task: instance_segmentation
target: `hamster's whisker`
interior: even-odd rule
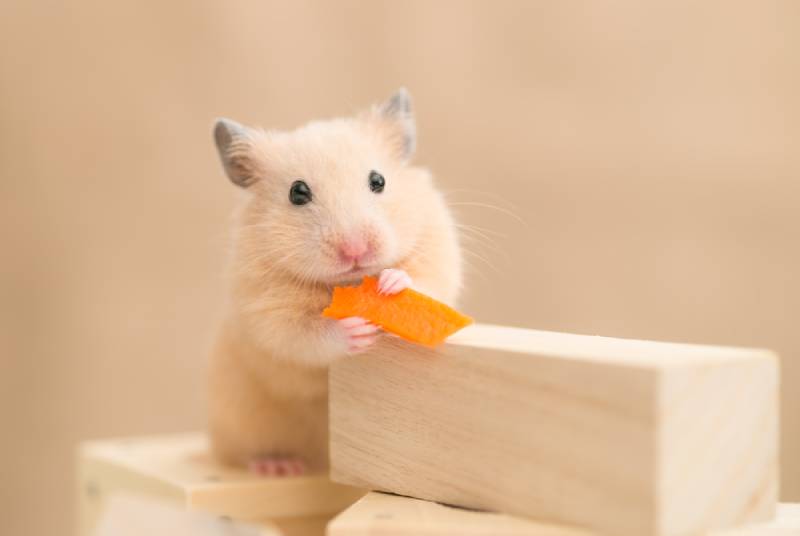
[[[501,271],[497,269],[497,267],[488,260],[479,254],[469,249],[470,248],[462,247],[463,252],[471,255],[485,264],[496,273],[499,275],[503,275]]]
[[[493,257],[499,257],[505,262],[510,262],[511,257],[508,251],[493,241],[476,235],[461,234],[459,238],[463,239],[462,246],[472,245],[476,247],[476,251],[482,252],[484,249],[485,252]]]
[[[462,262],[467,272],[477,274],[484,282],[491,282],[490,278],[485,274],[481,268],[473,263],[467,258],[462,258]]]
[[[513,202],[509,199],[501,195],[494,191],[481,190],[472,188],[449,188],[441,190],[445,196],[449,196],[453,194],[464,193],[480,196],[482,198],[490,197],[495,199],[495,200],[503,202],[513,206]]]
[[[509,236],[507,234],[498,232],[484,227],[479,226],[460,223],[455,223],[456,227],[463,230],[483,234],[484,236],[491,235],[500,238],[506,238]]]
[[[518,207],[514,202],[507,198],[494,192],[483,191],[479,190],[471,189],[458,188],[444,191],[444,195],[447,200],[449,205],[451,197],[456,197],[451,194],[464,193],[472,195],[476,195],[478,200],[483,200],[490,198],[514,213],[518,211]],[[474,199],[463,199],[463,201],[471,202]],[[459,199],[454,199],[451,201],[459,202]]]
[[[520,216],[514,212],[508,209],[487,203],[464,201],[466,202],[450,202],[447,204],[451,207],[457,207],[461,206],[472,207],[485,208],[494,210],[512,218],[527,228],[528,226],[527,222]]]
[[[511,256],[506,252],[499,249],[491,247],[487,245],[468,241],[461,244],[462,249],[468,252],[474,257],[480,256],[484,259],[483,262],[488,263],[490,259],[494,261],[502,261],[500,265],[505,266],[509,265],[511,261]]]
[[[495,239],[479,231],[472,230],[463,228],[458,228],[458,237],[474,241],[481,244],[485,244],[491,246],[498,247],[496,243],[498,239]]]

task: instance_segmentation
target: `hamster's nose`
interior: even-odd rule
[[[341,260],[352,263],[358,263],[368,256],[372,252],[368,241],[362,238],[348,238],[339,243],[338,248],[338,253]]]

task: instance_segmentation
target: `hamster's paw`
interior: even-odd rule
[[[384,269],[380,274],[378,284],[378,292],[381,294],[388,294],[386,295],[396,294],[407,288],[412,287],[412,282],[411,278],[404,270],[396,269]]]
[[[251,459],[248,465],[250,472],[265,477],[287,477],[303,475],[306,471],[305,463],[299,458],[284,456],[261,456]]]
[[[380,328],[376,325],[361,317],[347,317],[337,321],[344,334],[347,343],[348,353],[353,354],[359,353],[364,351],[376,341]]]

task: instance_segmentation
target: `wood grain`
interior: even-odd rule
[[[774,514],[777,486],[777,424],[778,366],[770,351],[613,339],[480,325],[467,328],[437,350],[416,347],[398,340],[376,352],[343,360],[331,368],[331,476],[337,482],[468,507],[518,514],[622,536],[683,535],[766,520]]]
[[[327,536],[601,536],[596,533],[568,526],[542,523],[529,519],[489,512],[472,511],[423,500],[377,492],[371,492],[333,519],[328,525]],[[797,536],[800,532],[800,504],[780,504],[777,518],[771,522],[710,533],[706,536]]]

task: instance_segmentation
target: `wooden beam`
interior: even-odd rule
[[[580,529],[537,522],[529,519],[514,517],[504,514],[466,510],[428,501],[377,492],[371,492],[333,519],[328,525],[327,536],[462,536],[466,535],[473,536],[600,536],[595,533]],[[780,504],[777,518],[772,522],[710,533],[706,536],[797,536],[800,532],[800,504]]]
[[[235,521],[263,523],[270,527],[280,527],[285,534],[300,534],[303,526],[323,527],[326,517],[339,512],[364,494],[363,490],[333,483],[324,475],[270,479],[251,475],[247,471],[219,465],[210,457],[205,436],[201,434],[86,442],[81,446],[79,460],[80,535],[90,536],[105,513],[112,498],[120,496],[134,496],[150,502],[160,502],[190,512],[200,512],[228,517]],[[147,503],[136,501],[133,506]]]
[[[330,417],[332,478],[337,482],[473,508],[505,512],[622,536],[682,535],[769,519],[774,513],[777,490],[778,369],[776,356],[768,351],[626,340],[480,325],[465,329],[436,351],[394,340],[378,351],[338,361],[331,367]]]

